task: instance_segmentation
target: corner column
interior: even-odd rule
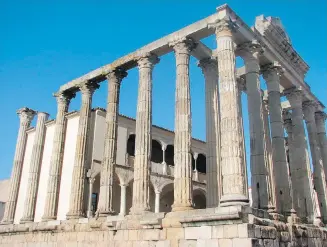
[[[313,166],[313,176],[314,186],[317,193],[319,207],[321,215],[323,222],[327,222],[327,191],[325,173],[323,167],[322,158],[319,143],[318,145],[317,127],[315,121],[315,113],[317,105],[316,103],[311,101],[303,102],[303,106],[304,118],[306,123],[309,140],[311,155]]]
[[[4,215],[1,224],[12,224],[14,220],[15,213],[20,183],[21,174],[24,157],[27,138],[26,130],[29,128],[31,122],[36,112],[28,108],[25,107],[18,110],[17,113],[20,119],[20,123],[17,140],[15,153],[12,172],[11,174],[9,194],[5,207]]]
[[[221,157],[222,189],[222,196],[220,199],[220,206],[241,205],[248,204],[249,200],[247,194],[245,181],[246,175],[246,169],[244,161],[245,152],[242,139],[243,135],[241,107],[240,109],[238,87],[236,78],[235,55],[235,45],[233,39],[233,31],[235,28],[235,24],[228,19],[222,19],[208,26],[215,28],[217,43],[217,51],[219,82],[220,118],[221,134],[220,138],[221,144]]]
[[[24,210],[23,216],[20,223],[32,222],[34,221],[35,209],[37,197],[38,188],[39,184],[39,178],[42,162],[44,144],[45,138],[46,128],[45,124],[50,114],[43,112],[37,112],[37,120],[35,133],[33,147],[31,156],[31,160],[29,174],[27,192],[25,201]]]
[[[269,197],[268,188],[269,180],[268,167],[266,166],[265,157],[264,132],[264,121],[262,113],[263,109],[259,75],[260,70],[259,57],[263,50],[258,42],[254,41],[252,42],[248,42],[238,46],[238,52],[243,57],[245,64],[245,70],[246,84],[248,99],[248,109],[250,133],[251,170],[252,200],[253,200],[252,204],[253,208],[268,209],[272,207]]]
[[[104,149],[101,172],[99,202],[98,212],[100,217],[114,214],[113,205],[113,184],[114,180],[117,151],[118,120],[119,106],[119,97],[121,81],[128,74],[125,72],[117,69],[112,71],[107,75],[108,83],[108,98],[107,102],[106,123],[105,138]]]
[[[149,190],[150,180],[151,162],[152,130],[152,74],[154,65],[159,62],[158,57],[153,54],[148,53],[138,59],[139,77],[138,100],[137,106],[136,127],[134,170],[133,197],[133,202],[131,210],[132,214],[141,214],[147,211],[150,211],[149,200]]]
[[[94,92],[99,86],[98,84],[90,82],[84,82],[80,87],[82,95],[82,101],[80,113],[78,131],[76,145],[75,158],[73,172],[73,176],[71,192],[70,199],[69,211],[67,214],[67,219],[72,219],[81,218],[86,216],[85,201],[85,185],[87,177],[87,163],[86,165],[87,155],[88,133],[90,126],[91,111],[92,101],[92,96]]]
[[[276,63],[272,63],[262,68],[263,76],[265,80],[267,85],[268,95],[268,101],[270,116],[271,135],[272,155],[273,166],[272,167],[272,176],[274,181],[273,193],[275,197],[275,204],[277,213],[290,213],[292,208],[292,201],[290,196],[290,191],[289,182],[290,180],[288,171],[286,153],[285,146],[285,142],[283,122],[282,113],[280,87],[280,76],[282,75],[283,71],[282,67]]]
[[[207,200],[206,204],[208,208],[213,207],[217,207],[219,203],[220,194],[218,190],[218,186],[221,186],[220,173],[221,175],[220,152],[220,123],[218,89],[218,69],[217,60],[213,59],[204,59],[199,62],[198,66],[201,68],[205,78],[205,86],[206,108],[206,134],[207,164]]]
[[[46,197],[45,204],[44,214],[42,218],[45,221],[54,220],[57,218],[57,214],[59,197],[59,192],[61,179],[61,175],[64,153],[66,130],[67,118],[66,120],[65,114],[68,112],[69,104],[72,98],[75,97],[75,93],[71,92],[62,92],[55,95],[57,103],[57,113],[55,121],[55,127],[54,134],[53,145],[50,163],[49,177],[48,182],[47,193]]]
[[[317,130],[318,140],[318,144],[320,148],[323,164],[325,175],[327,174],[327,142],[326,131],[325,122],[327,117],[326,113],[322,112],[316,112],[315,115],[315,119]]]
[[[174,202],[172,206],[172,211],[183,211],[192,209],[192,172],[191,137],[191,109],[190,88],[189,67],[190,53],[196,44],[190,39],[185,38],[170,44],[174,50],[176,62],[176,83],[175,106],[175,127],[174,150],[174,161],[175,165],[174,170]]]
[[[284,92],[290,103],[292,111],[291,115],[292,121],[292,132],[293,130],[292,138],[291,161],[290,168],[291,172],[294,205],[296,211],[298,216],[302,218],[308,217],[309,222],[312,223],[315,219],[314,197],[314,193],[311,178],[311,173],[304,127],[303,121],[302,98],[302,91],[297,89],[291,89]]]

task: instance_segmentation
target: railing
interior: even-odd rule
[[[163,175],[174,176],[174,166],[161,163],[151,162],[151,172]],[[206,175],[207,174],[196,171],[193,171],[192,178],[195,181],[203,183],[206,183]],[[126,158],[126,164],[127,166],[134,167],[134,156],[131,156],[127,155]]]

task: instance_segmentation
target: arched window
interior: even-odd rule
[[[156,140],[152,140],[152,146],[151,161],[157,163],[162,163],[163,159],[163,153],[161,144],[157,141]]]
[[[135,156],[135,134],[133,134],[129,136],[127,143],[127,151],[128,155],[133,156]]]
[[[206,156],[203,154],[199,154],[197,160],[197,168],[198,172],[205,173],[206,173]]]
[[[174,166],[174,146],[172,145],[167,145],[165,152],[165,162],[169,165]]]

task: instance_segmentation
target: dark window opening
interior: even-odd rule
[[[94,214],[97,210],[98,198],[98,193],[92,193],[92,201],[91,206],[91,210]]]
[[[198,172],[202,173],[206,173],[206,156],[203,154],[199,154],[197,160],[196,164]]]
[[[174,146],[172,145],[167,145],[167,147],[165,153],[165,162],[169,165],[174,166]]]
[[[163,153],[161,144],[157,141],[156,140],[152,140],[152,146],[151,161],[157,163],[162,163],[163,161]]]
[[[129,156],[135,156],[135,135],[133,134],[129,136],[127,143],[127,152]]]

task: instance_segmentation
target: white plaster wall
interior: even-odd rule
[[[47,126],[46,130],[46,134],[43,152],[40,174],[38,190],[36,206],[35,211],[35,216],[34,221],[36,222],[40,222],[44,213],[45,203],[46,198],[47,194],[48,181],[49,177],[50,162],[52,150],[55,125],[54,123],[49,126]]]
[[[105,116],[103,112],[101,112],[97,111],[95,116],[94,131],[93,153],[93,160],[95,160],[102,161],[104,146],[105,132]],[[122,118],[118,118],[118,126],[117,147],[117,152],[116,163],[122,165],[126,164],[125,163],[126,148],[127,142],[127,128],[121,125]]]
[[[79,116],[70,116],[67,122],[67,126],[65,143],[64,156],[63,161],[62,174],[60,186],[60,190],[58,208],[58,213],[57,220],[65,220],[69,209],[69,204],[71,189],[72,177],[74,162],[75,151],[76,147],[76,143],[78,128]]]
[[[25,200],[27,191],[27,187],[29,174],[30,162],[31,157],[34,138],[35,134],[35,130],[33,131],[28,133],[26,145],[24,158],[22,172],[21,176],[20,185],[17,202],[14,220],[14,224],[19,224],[19,222],[23,215],[24,211]]]

